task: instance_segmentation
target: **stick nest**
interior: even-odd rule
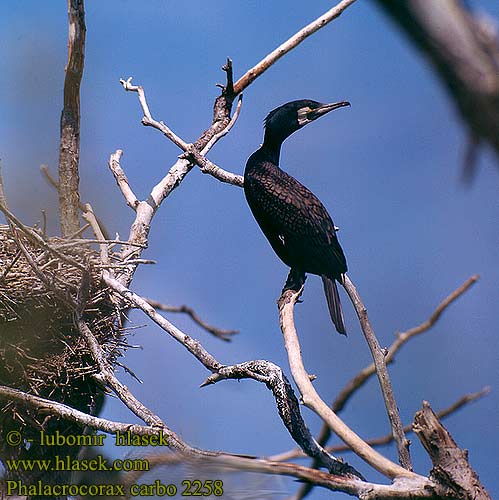
[[[85,343],[74,323],[75,310],[69,299],[76,302],[84,275],[90,278],[83,317],[103,348],[110,362],[114,363],[126,346],[120,327],[120,314],[100,280],[99,255],[86,245],[68,244],[68,240],[53,238],[45,241],[53,248],[89,269],[86,273],[29,239],[18,230],[15,236],[9,227],[0,225],[0,383],[34,394],[62,402],[87,412],[96,409],[102,396],[92,375],[97,370]],[[42,425],[44,419],[36,413],[11,402],[0,402],[0,429],[13,420],[37,427]],[[35,265],[22,252],[19,242],[25,247]]]

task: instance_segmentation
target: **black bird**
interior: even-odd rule
[[[256,220],[278,257],[291,268],[290,277],[295,276],[303,283],[306,273],[316,274],[322,277],[326,297],[331,318],[338,332],[342,334],[346,332],[336,281],[342,282],[342,276],[347,270],[346,258],[336,236],[337,229],[326,209],[320,201],[313,193],[294,178],[279,168],[280,147],[285,139],[305,125],[335,109],[350,105],[346,101],[330,104],[324,104],[311,100],[297,100],[285,104],[271,111],[266,118],[264,140],[260,148],[250,156],[247,162],[244,175],[244,191],[249,206]]]

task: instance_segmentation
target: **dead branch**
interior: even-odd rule
[[[183,453],[190,454],[213,454],[213,453],[190,446],[186,443],[163,422],[160,418],[144,405],[132,394],[130,390],[117,379],[112,368],[108,362],[99,343],[79,314],[77,320],[77,325],[82,336],[86,341],[93,358],[99,369],[99,373],[95,375],[96,380],[112,389],[119,398],[133,413],[150,426],[159,430],[164,433],[169,445]]]
[[[203,158],[215,141],[214,137],[222,137],[221,133],[231,125],[231,119],[230,115],[233,101],[248,85],[286,53],[296,46],[307,37],[340,15],[347,8],[356,0],[343,0],[325,14],[305,27],[252,68],[234,85],[231,59],[229,59],[222,69],[226,72],[227,80],[220,96],[215,100],[212,124],[194,143],[190,152],[197,152]],[[183,180],[193,167],[193,162],[180,157],[177,162],[172,166],[166,176],[152,189],[147,201],[143,201],[136,204],[136,217],[131,229],[129,237],[129,242],[146,246],[151,223],[155,213],[163,201]],[[234,184],[242,187],[242,178],[223,171],[211,163],[205,165],[211,175],[219,175],[220,180],[226,182],[232,179]],[[124,286],[129,285],[135,271],[135,267],[131,266],[117,277]],[[131,256],[138,258],[141,252],[134,247],[124,247],[122,253],[123,261]],[[145,98],[141,101],[138,94],[144,116],[152,117]],[[194,159],[202,161],[198,155]]]
[[[221,380],[251,378],[265,383],[268,389],[272,391],[280,417],[291,435],[307,455],[313,457],[332,474],[343,475],[364,479],[361,474],[352,467],[340,460],[328,454],[322,447],[317,444],[301,415],[298,402],[290,383],[283,373],[280,367],[266,360],[256,360],[232,366],[225,366],[216,373],[211,375],[202,385],[202,387],[213,384]]]
[[[415,478],[421,477],[392,462],[369,446],[338,417],[320,397],[312,384],[303,364],[299,341],[294,324],[293,309],[302,292],[303,287],[298,291],[286,289],[278,300],[281,329],[283,334],[291,371],[302,398],[303,404],[311,409],[320,416],[340,439],[350,446],[356,454],[381,473],[390,478],[404,477]]]
[[[484,500],[491,500],[490,496],[480,482],[478,476],[469,464],[467,451],[459,448],[449,433],[441,423],[431,408],[428,402],[424,401],[422,409],[416,414],[414,422],[413,429],[431,458],[433,466],[430,476],[444,488],[449,498]]]
[[[385,357],[385,363],[389,364],[394,361],[396,353],[411,339],[416,336],[429,330],[436,323],[443,313],[456,299],[462,295],[479,279],[479,275],[474,275],[467,280],[443,300],[436,308],[428,319],[419,325],[404,332],[397,333],[395,341],[391,344]],[[366,383],[369,378],[376,373],[375,365],[372,363],[363,369],[348,382],[340,392],[330,407],[337,413],[342,411],[346,403],[355,392]],[[323,446],[330,437],[330,432],[328,427],[324,425],[319,434],[318,440]]]
[[[385,357],[385,363],[389,364],[393,362],[396,354],[400,348],[412,338],[429,330],[438,320],[443,312],[459,297],[463,294],[479,279],[479,275],[474,275],[467,280],[443,300],[436,308],[428,319],[419,325],[404,332],[396,333],[396,339],[388,349],[388,353]],[[359,389],[366,383],[368,379],[376,373],[374,362],[363,369],[349,381],[339,393],[330,407],[336,413],[342,411],[347,402],[353,395]],[[316,440],[324,447],[331,437],[331,429],[324,423]],[[300,500],[306,496],[312,489],[313,485],[304,485],[297,494],[295,500]],[[370,444],[375,446],[379,443],[367,441]],[[407,425],[403,430],[407,433]],[[312,464],[313,468],[317,464]]]
[[[482,390],[464,395],[452,404],[436,413],[439,420],[446,418],[456,412],[463,407],[485,396],[490,392],[491,388],[486,385]],[[268,457],[269,460],[276,461],[287,461],[299,458],[308,458],[301,449],[297,448]],[[394,439],[392,433],[383,436],[367,439],[366,443],[374,447],[384,446],[392,443]],[[350,447],[344,444],[327,446],[325,449],[332,453],[351,452]],[[404,433],[413,433],[413,423],[404,426]],[[297,498],[304,498],[305,494],[298,494]],[[315,469],[316,465],[314,462],[313,466]]]
[[[114,176],[119,187],[126,201],[128,206],[135,210],[139,202],[136,196],[130,187],[128,179],[120,164],[121,157],[124,151],[120,150],[115,150],[117,151],[111,155],[109,161],[109,167]]]
[[[129,302],[139,308],[167,333],[180,343],[204,365],[213,374],[203,383],[202,387],[212,384],[220,380],[231,378],[251,378],[264,383],[273,393],[276,400],[280,416],[294,439],[299,439],[298,444],[307,452],[316,457],[320,457],[321,462],[336,472],[349,473],[360,477],[359,473],[346,464],[338,464],[333,457],[329,457],[316,443],[302,419],[292,389],[280,368],[266,361],[259,360],[232,366],[224,366],[212,356],[202,345],[199,341],[187,335],[176,327],[160,314],[143,298],[126,288],[104,270],[103,279],[108,286]]]
[[[269,54],[257,64],[243,75],[234,85],[234,93],[237,95],[243,91],[258,77],[274,64],[278,60],[293,49],[311,35],[341,15],[345,9],[355,2],[355,0],[343,0],[314,21],[310,23],[300,30]]]
[[[48,183],[58,192],[60,184],[51,174],[48,165],[44,164],[40,165],[40,170],[45,177]],[[83,226],[69,236],[68,239],[72,241],[78,236],[84,232],[89,226]],[[101,220],[97,218],[99,224],[106,239],[110,239],[109,234]],[[81,201],[78,194],[78,207],[81,212],[85,212],[86,210],[85,205]],[[44,219],[46,219],[45,212],[43,211],[44,215]],[[46,231],[43,231],[44,236]],[[46,226],[46,220],[44,225]]]
[[[121,79],[120,82],[126,91],[136,92],[139,96],[139,100],[144,115],[141,122],[144,126],[150,126],[160,131],[172,142],[185,152],[180,157],[180,158],[189,160],[199,165],[202,172],[211,175],[221,181],[227,183],[242,187],[244,181],[242,176],[234,174],[223,169],[209,160],[191,144],[184,141],[178,136],[162,121],[158,121],[153,118],[150,112],[145,95],[145,92],[142,86],[132,85],[132,76],[126,80]],[[225,128],[212,136],[208,143],[203,147],[203,151],[208,151],[219,139],[227,134],[234,124],[239,114],[241,99],[239,99],[236,111]]]
[[[232,330],[222,329],[211,325],[199,317],[199,316],[191,307],[184,305],[178,306],[168,305],[149,298],[144,299],[153,307],[158,310],[166,312],[183,313],[187,314],[192,320],[202,328],[216,337],[228,342],[232,341],[231,337],[240,332],[237,330]]]
[[[84,219],[89,223],[93,230],[97,240],[104,241],[106,240],[98,221],[96,217],[90,204],[87,203],[84,207],[85,209],[83,215]],[[101,264],[105,266],[109,265],[110,261],[109,256],[109,249],[107,243],[99,243],[100,253],[100,258]]]
[[[166,464],[179,463],[188,463],[195,471],[204,466],[209,466],[220,472],[235,471],[240,471],[269,474],[275,474],[297,478],[302,482],[312,482],[318,486],[334,491],[341,491],[364,500],[417,499],[434,498],[433,484],[428,481],[425,486],[408,478],[400,478],[390,485],[381,485],[333,475],[318,471],[317,474],[311,474],[312,469],[308,469],[295,464],[274,462],[263,459],[255,459],[249,460],[245,457],[221,455],[222,456],[188,460],[178,458],[171,454],[164,454],[146,455],[152,467],[159,467]],[[126,479],[127,484],[138,481],[143,472],[132,473]]]
[[[128,431],[135,435],[158,435],[158,428],[135,424],[113,421],[88,414],[67,405],[55,401],[30,394],[13,388],[0,385],[0,399],[15,401],[25,404],[37,409],[42,413],[45,413],[51,416],[57,416],[69,421],[79,424],[81,428],[88,427],[106,432],[112,434],[119,432],[125,433]],[[164,436],[168,440],[168,433]]]
[[[209,370],[214,373],[224,366],[216,360],[209,352],[204,349],[200,342],[184,333],[156,311],[145,299],[125,287],[115,278],[111,277],[107,271],[103,271],[102,277],[104,281],[108,286],[122,297],[126,302],[131,304],[140,309],[167,333],[180,343],[204,365]]]
[[[79,230],[79,174],[80,136],[80,86],[83,73],[84,63],[85,36],[86,30],[85,23],[84,0],[68,0],[69,35],[68,48],[68,60],[64,85],[64,104],[61,117],[61,132],[59,162],[59,201],[62,236],[67,237]]]
[[[182,454],[178,460],[183,461],[187,460],[193,463],[207,463],[236,470],[284,475],[311,482],[334,491],[342,491],[363,499],[432,498],[432,484],[429,480],[424,484],[415,483],[408,478],[401,478],[391,485],[383,485],[365,482],[357,479],[338,476],[297,465],[227,454],[221,452],[201,453],[186,454],[179,450]],[[181,441],[173,432],[163,426],[158,427],[116,422],[87,414],[63,404],[0,385],[0,399],[7,399],[14,400],[38,409],[42,413],[56,415],[81,425],[113,434],[120,432],[125,433],[129,431],[135,435],[157,435],[162,431],[170,447],[175,448],[175,441],[174,436]],[[153,466],[171,462],[171,454],[165,455],[147,456]]]
[[[359,319],[361,327],[371,352],[379,381],[394,438],[397,444],[398,455],[400,464],[408,470],[412,470],[412,466],[409,451],[409,442],[406,438],[404,433],[403,428],[388,372],[386,367],[385,354],[380,346],[372,328],[367,314],[367,310],[362,302],[360,297],[349,277],[345,274],[342,283],[350,298],[353,304]]]
[[[220,139],[229,133],[229,132],[235,124],[239,116],[242,105],[243,99],[243,94],[239,94],[238,101],[234,112],[229,122],[225,128],[219,132],[214,135],[213,136],[206,145],[200,152],[201,155],[205,155]]]

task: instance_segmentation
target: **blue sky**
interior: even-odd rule
[[[487,149],[480,154],[478,175],[470,187],[459,182],[466,134],[449,99],[421,56],[371,3],[359,1],[337,20],[311,38],[265,73],[245,92],[242,112],[235,129],[208,154],[216,164],[242,174],[246,160],[262,141],[262,121],[269,110],[290,99],[309,98],[325,102],[347,99],[353,106],[331,114],[292,136],[284,145],[280,165],[314,191],[325,204],[340,229],[339,237],[348,261],[349,273],[364,301],[381,344],[390,345],[394,334],[424,321],[442,299],[472,274],[481,274],[481,280],[445,313],[435,328],[403,348],[390,371],[403,421],[408,423],[425,399],[436,409],[447,406],[464,394],[491,384],[492,394],[444,421],[459,445],[470,450],[470,460],[491,494],[499,490],[496,455],[499,447],[498,338],[497,332],[499,221],[497,158]],[[151,111],[186,141],[193,141],[210,124],[212,104],[224,75],[219,69],[228,55],[233,59],[236,78],[301,27],[331,7],[330,2],[233,2],[108,0],[104,2],[87,1],[87,53],[82,93],[81,168],[82,201],[90,201],[111,232],[127,236],[133,213],[125,204],[106,165],[109,154],[118,148],[125,150],[122,164],[137,195],[143,199],[181,153],[158,132],[141,126],[137,95],[123,92],[118,79],[129,76],[145,87]],[[219,183],[195,169],[161,208],[154,221],[147,256],[159,264],[143,268],[136,274],[133,290],[168,303],[192,305],[208,322],[242,331],[231,344],[220,343],[179,315],[168,318],[197,338],[224,364],[260,358],[272,360],[289,374],[275,304],[288,270],[275,256],[253,220],[240,189]],[[44,162],[56,171],[67,35],[66,1],[40,2],[25,0],[0,4],[0,26],[3,40],[0,49],[0,155],[10,207],[26,222],[34,223],[46,208],[53,231],[57,231],[56,195],[42,180],[37,167]],[[133,315],[134,325],[144,325],[130,341],[143,347],[128,352],[125,362],[145,381],[141,386],[122,372],[121,379],[188,442],[202,447],[268,456],[294,446],[278,418],[270,392],[254,381],[228,381],[200,390],[199,386],[208,372],[179,346],[138,313]],[[315,386],[327,402],[370,358],[347,296],[342,294],[349,337],[341,339],[331,326],[319,278],[310,277],[296,316],[306,367],[318,376]],[[365,438],[387,433],[388,425],[376,380],[369,382],[348,405],[341,417]],[[133,417],[117,401],[109,401],[102,416],[133,422]],[[414,436],[412,450],[416,471],[426,473],[431,465]],[[344,457],[375,481],[380,477],[350,454]],[[499,5],[490,0],[475,3],[499,20]],[[319,419],[306,409],[302,411],[313,432],[320,428]],[[328,492],[316,490],[311,498],[328,498]],[[393,448],[382,450],[395,459]]]

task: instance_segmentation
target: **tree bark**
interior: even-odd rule
[[[66,74],[64,86],[64,103],[61,116],[60,131],[61,129],[59,164],[59,200],[61,229],[63,237],[69,237],[77,232],[79,228],[79,171],[78,173],[80,150],[80,87],[84,65],[85,31],[84,0],[68,0],[69,41],[68,46],[68,62],[66,68]]]
[[[413,429],[430,456],[433,466],[429,477],[446,490],[449,498],[468,500],[491,500],[490,496],[480,482],[478,476],[469,464],[467,451],[459,448],[449,433],[440,422],[428,403],[424,401],[422,409],[415,416]]]

